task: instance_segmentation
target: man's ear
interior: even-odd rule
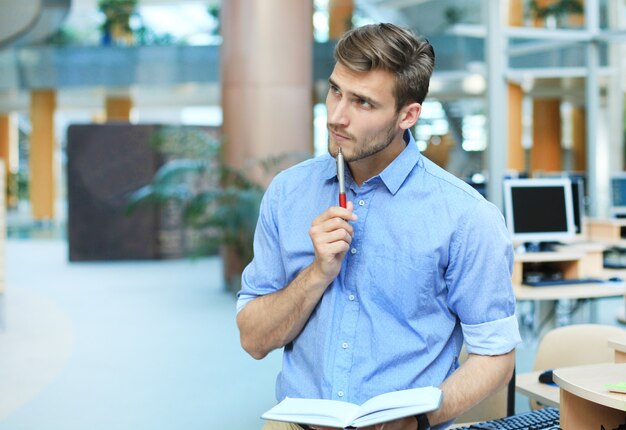
[[[402,129],[408,129],[414,126],[418,119],[421,112],[421,104],[416,102],[409,104],[402,108],[399,116],[400,120],[399,125]]]

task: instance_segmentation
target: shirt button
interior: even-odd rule
[[[349,296],[349,300],[352,301],[356,300],[355,299],[355,295],[351,294]]]
[[[356,248],[352,248],[350,251],[353,255],[357,253],[357,249]]]
[[[342,347],[343,349],[347,349],[348,348],[348,344],[349,343],[346,342],[342,343]]]
[[[344,392],[342,391],[338,391],[337,395],[340,397],[343,397],[344,396]]]
[[[363,200],[359,200],[358,204],[361,206],[364,206],[365,205],[365,201]]]

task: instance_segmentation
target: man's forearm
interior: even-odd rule
[[[310,265],[302,271],[288,286],[274,293],[259,297],[253,300],[242,309],[237,316],[237,322],[240,332],[240,340],[243,348],[252,356],[257,359],[261,359],[274,349],[280,348],[293,340],[300,332],[306,323],[329,283],[321,277],[319,277]]]
[[[514,350],[506,354],[495,356],[486,356],[470,354],[465,362],[447,379],[440,386],[443,392],[442,406],[437,410],[428,414],[430,424],[438,424],[454,418],[465,412],[482,400],[506,385],[510,379],[515,365],[515,355]]]

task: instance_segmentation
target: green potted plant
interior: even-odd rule
[[[133,41],[133,32],[130,23],[131,18],[135,13],[138,1],[136,0],[98,0],[98,9],[104,14],[105,20],[101,27],[103,36],[102,39],[104,45],[115,44],[130,45]]]
[[[579,0],[557,0],[544,6],[539,5],[538,0],[531,0],[529,4],[529,9],[532,16],[537,19],[543,20],[547,26],[550,21],[553,21],[555,26],[565,18],[573,14],[581,14],[585,12],[583,6]]]
[[[190,252],[194,255],[206,255],[219,251],[223,257],[225,286],[230,291],[235,292],[240,289],[240,279],[243,268],[253,259],[252,243],[261,201],[265,188],[260,183],[250,179],[240,171],[229,166],[222,161],[222,142],[200,128],[176,127],[164,127],[156,132],[151,139],[152,146],[165,157],[166,161],[155,174],[152,182],[134,191],[129,200],[129,212],[146,204],[173,204],[181,210],[184,225],[192,230],[196,240]],[[257,162],[265,176],[275,173],[289,161],[295,158],[294,154],[271,157]]]

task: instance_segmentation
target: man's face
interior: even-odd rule
[[[392,74],[386,71],[376,70],[368,72],[354,72],[342,65],[337,63],[329,80],[330,86],[326,100],[329,136],[328,149],[332,155],[336,155],[340,144],[346,162],[357,161],[383,152],[403,131],[398,125],[399,115],[396,111],[395,98],[393,94],[394,78]]]

